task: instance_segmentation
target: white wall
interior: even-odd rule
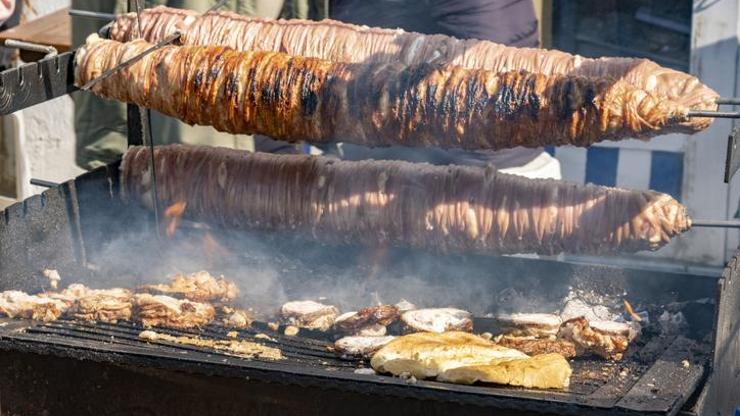
[[[75,138],[73,126],[73,107],[71,98],[67,95],[47,102],[37,105],[21,111],[25,127],[24,146],[31,176],[35,178],[56,182],[65,181],[78,175],[84,171],[75,166]],[[24,8],[24,14],[28,21],[70,5],[70,0],[31,0],[31,7]],[[41,192],[44,188],[32,187],[34,192]]]

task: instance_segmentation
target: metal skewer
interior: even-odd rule
[[[71,16],[91,18],[109,21],[113,20],[117,17],[115,14],[109,13],[96,12],[74,9],[69,9],[67,13]]]
[[[88,90],[98,83],[108,78],[117,72],[139,61],[149,54],[168,45],[181,37],[182,33],[177,31],[172,34],[167,36],[163,40],[133,57],[104,72],[99,76],[89,81],[80,87],[81,90]],[[196,18],[199,18],[223,6],[228,0],[221,0]]]
[[[721,97],[716,100],[716,104],[721,105],[740,105],[740,97]]]
[[[692,110],[687,113],[687,117],[697,117],[720,118],[740,118],[740,112],[733,112],[711,111],[696,110]]]
[[[740,228],[740,221],[736,220],[714,220],[700,219],[696,220],[692,219],[692,227],[701,227],[724,228]]]

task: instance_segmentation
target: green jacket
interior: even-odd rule
[[[126,108],[124,104],[99,98],[87,92],[78,92],[73,95],[75,110],[76,152],[76,162],[81,168],[92,169],[116,160],[125,150],[127,145],[126,132]],[[285,143],[277,142],[263,137],[237,136],[214,131],[211,127],[199,126],[190,126],[171,118],[152,111],[152,134],[155,144],[177,143],[206,144],[251,150],[280,151],[286,147]],[[328,0],[284,0],[280,18],[305,18],[319,20],[328,16]],[[76,9],[112,13],[122,13],[127,11],[126,0],[72,0],[72,8]],[[89,34],[97,32],[102,23],[93,19],[83,18],[72,18],[72,45],[81,45]],[[142,2],[147,8],[160,5],[197,10],[204,10],[213,5],[216,0],[146,0]],[[230,0],[224,8],[241,14],[252,15],[259,9],[259,2],[273,2],[277,0]]]

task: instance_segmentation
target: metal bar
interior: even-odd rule
[[[107,13],[95,12],[83,10],[73,9],[69,9],[68,13],[70,16],[90,18],[110,21],[115,19],[116,15],[111,13]]]
[[[6,39],[3,46],[10,48],[14,48],[34,52],[43,53],[45,54],[44,58],[49,58],[57,55],[58,53],[57,49],[52,46],[39,44],[28,42],[11,39]]]
[[[734,220],[709,220],[705,219],[693,220],[692,218],[692,227],[705,227],[728,228],[740,228],[740,221]]]
[[[740,97],[721,97],[716,100],[717,105],[740,105]]]
[[[740,112],[730,112],[712,111],[708,111],[692,110],[687,113],[687,117],[698,117],[721,118],[740,118]]]
[[[47,188],[54,188],[60,185],[57,183],[40,179],[32,178],[30,180],[30,184],[35,186],[39,186]]]

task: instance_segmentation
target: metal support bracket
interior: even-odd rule
[[[51,99],[71,93],[77,89],[74,85],[74,52],[72,51],[48,57],[36,62],[9,69],[0,73],[0,115],[7,115]]]
[[[726,158],[725,167],[724,182],[729,183],[740,167],[740,152],[738,148],[740,139],[740,123],[736,121],[733,124],[733,128],[728,138]]]

